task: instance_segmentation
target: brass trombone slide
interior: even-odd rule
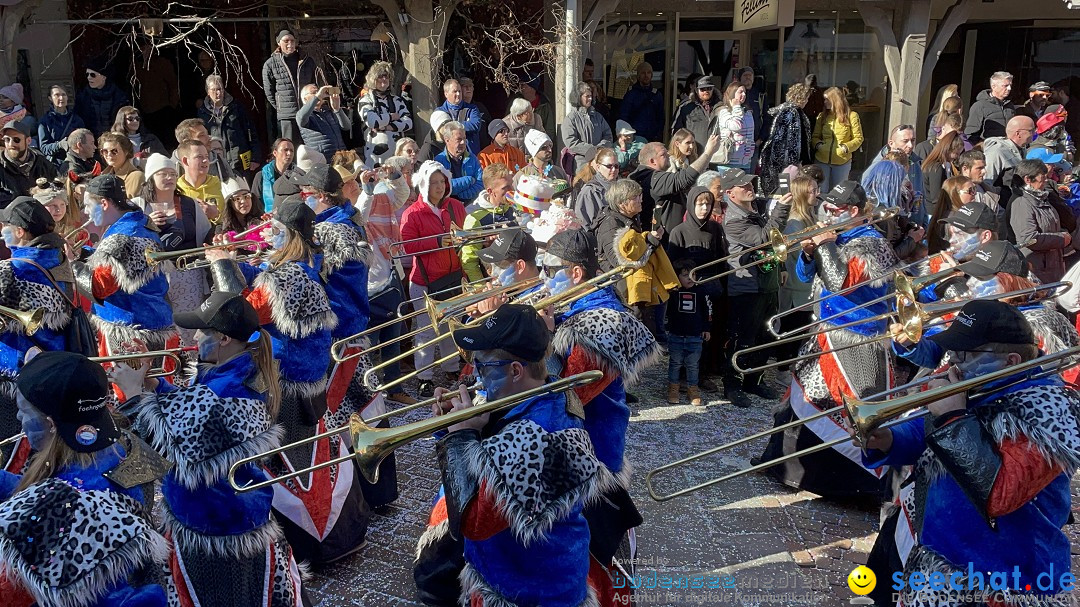
[[[88,220],[83,224],[67,233],[64,237],[65,240],[69,240],[75,236],[79,232],[84,230],[93,223],[93,220]],[[72,249],[78,249],[87,244],[90,239],[90,235],[88,231],[86,238],[76,243],[72,243]]]
[[[873,225],[891,219],[897,215],[899,210],[891,207],[875,217],[867,216],[858,216],[846,221],[827,226],[813,227],[785,236],[780,230],[773,228],[768,231],[768,242],[763,243],[706,263],[691,269],[689,278],[696,284],[703,284],[745,269],[772,262],[783,263],[791,247],[801,242],[829,232],[843,231],[862,225]],[[768,249],[761,258],[747,264],[732,268],[721,273],[700,278],[701,271],[709,267],[726,263],[740,258],[747,254],[763,250]]]
[[[451,287],[438,291],[427,293],[421,296],[402,301],[397,307],[397,316],[400,318],[407,318],[408,312],[403,310],[406,306],[412,307],[413,302],[418,302],[426,298],[461,289],[463,293],[471,292],[473,287],[480,287],[485,285],[485,283],[492,283],[493,279],[487,277],[473,281],[467,282],[463,281],[461,285]]]
[[[503,232],[521,230],[525,229],[512,221],[508,221],[470,229],[459,229],[444,233],[394,242],[389,245],[392,259],[406,258],[446,250],[455,249],[492,236],[496,236]],[[450,244],[409,254],[404,252],[401,245],[405,243],[430,240],[434,238],[440,240],[447,237],[450,239]],[[401,252],[394,254],[392,250],[396,248]]]
[[[166,261],[175,261],[178,268],[182,267],[184,260],[189,257],[194,258],[201,257],[206,251],[216,249],[227,249],[240,247],[259,246],[265,246],[265,244],[258,241],[250,240],[242,240],[232,242],[174,251],[158,251],[146,250],[145,255],[147,263],[152,267]]]
[[[1049,362],[1059,363],[1053,367],[1029,374],[1015,382],[993,389],[997,392],[1020,383],[1056,374],[1076,364],[1075,356],[1080,355],[1080,345],[1069,349],[974,378],[894,399],[875,401],[869,399],[914,387],[910,383],[862,400],[845,398],[844,407],[856,435],[863,443],[874,430],[890,427],[927,414],[929,410],[915,411],[922,406],[994,381],[1039,368]],[[657,501],[667,501],[744,475],[761,471],[791,460],[829,449],[852,440],[852,437],[837,438],[769,461],[763,462],[669,494],[659,494],[653,485],[653,477],[659,473],[703,458],[739,444],[805,423],[835,412],[838,406],[810,417],[712,449],[669,463],[650,471],[646,476],[646,486],[651,498]],[[986,395],[977,392],[968,398],[976,399]],[[936,377],[926,377],[918,383],[924,383]],[[913,415],[900,418],[905,414],[913,411]]]
[[[0,440],[0,447],[6,446],[13,443],[17,442],[18,440],[26,437],[26,433],[19,433],[5,439]]]
[[[134,368],[138,367],[133,361],[149,358],[166,357],[173,360],[177,370],[182,369],[183,363],[179,356],[180,352],[197,350],[195,346],[184,347],[153,351],[118,354],[108,356],[96,357],[89,357],[88,360],[98,363],[113,363],[124,362]],[[148,378],[155,377],[163,377],[171,375],[176,371],[168,372],[163,369],[157,370],[152,369],[147,375]]]
[[[776,367],[794,364],[801,361],[893,338],[888,332],[873,337],[867,340],[810,353],[748,369],[741,368],[737,361],[740,356],[772,348],[778,345],[798,342],[833,331],[888,319],[895,316],[903,326],[904,335],[911,342],[918,342],[929,321],[959,310],[969,299],[928,304],[920,304],[912,298],[898,293],[896,310],[805,334],[790,337],[738,351],[732,357],[733,368],[742,373],[755,373]],[[1071,285],[1067,282],[1056,282],[1003,293],[978,299],[995,300],[1004,300]]]
[[[602,371],[594,370],[567,377],[523,392],[431,418],[390,428],[372,428],[354,413],[346,426],[312,436],[258,455],[237,460],[230,468],[228,478],[230,485],[238,492],[246,492],[275,484],[281,481],[305,475],[316,470],[353,459],[360,473],[370,482],[377,483],[379,466],[385,458],[397,448],[471,418],[510,407],[537,396],[563,392],[602,379]],[[241,486],[236,483],[235,473],[241,466],[346,431],[351,434],[354,454],[347,455],[262,482]]]
[[[528,304],[538,311],[553,306],[557,308],[594,292],[622,279],[635,269],[628,266],[620,266],[559,293]],[[432,346],[449,337],[452,333],[446,333],[426,342],[419,344],[408,350],[367,370],[363,379],[364,383],[369,389],[386,391],[413,378],[421,372],[438,366],[453,360],[461,354],[453,352],[393,381],[381,386],[377,384],[377,371],[383,368],[413,355],[416,350]],[[463,326],[474,326],[482,322],[494,312],[490,312],[469,321]]]
[[[916,301],[918,292],[928,285],[951,278],[962,273],[953,267],[933,274],[917,277],[910,277],[899,270],[893,277],[894,292],[888,293],[882,296],[862,303],[846,311],[835,314],[831,316],[816,320],[804,326],[785,332],[778,332],[780,314],[776,315],[769,319],[768,329],[776,336],[782,338],[801,333],[822,324],[830,323],[841,317],[845,316],[853,310],[866,308],[889,300],[899,296],[907,297],[910,301]],[[849,294],[854,290],[850,291],[844,290]]]

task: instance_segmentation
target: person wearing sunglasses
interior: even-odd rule
[[[595,158],[574,176],[574,187],[579,192],[573,197],[572,208],[583,226],[590,226],[600,213],[607,205],[605,198],[606,193],[612,184],[619,179],[620,166],[618,162],[616,152],[610,148],[597,148]]]
[[[132,104],[130,96],[112,82],[110,67],[105,59],[95,58],[88,63],[85,73],[87,85],[77,93],[75,103],[75,112],[80,116],[86,127],[94,133],[95,138],[110,130],[119,111],[124,107]]]
[[[590,534],[585,514],[587,497],[601,490],[602,482],[611,480],[597,458],[583,424],[581,404],[574,391],[535,395],[513,407],[455,423],[435,446],[444,484],[431,523],[442,523],[423,537],[413,574],[421,594],[429,604],[457,604],[459,595],[474,604],[537,605],[584,605],[606,585],[608,597],[612,591],[608,575],[590,575]],[[551,352],[551,334],[540,315],[529,306],[503,304],[485,324],[453,331],[454,344],[471,356],[489,402],[543,386],[550,381],[545,361]],[[513,459],[482,455],[488,452],[538,453],[537,473],[522,479],[518,465]],[[463,386],[451,401],[432,405],[434,415],[469,409],[474,404]],[[548,483],[554,478],[560,479],[558,488]],[[550,516],[536,517],[536,512],[550,512]],[[437,395],[447,394],[447,389],[437,388]]]
[[[145,165],[145,161],[150,155],[155,153],[168,156],[168,153],[158,137],[148,130],[140,113],[134,106],[125,106],[118,111],[114,122],[111,131],[124,134],[131,142],[133,149],[132,163],[141,170]]]
[[[1063,155],[1064,160],[1071,164],[1075,157],[1076,149],[1075,143],[1066,129],[1069,114],[1061,104],[1054,104],[1047,107],[1045,111],[1036,123],[1037,137],[1033,145],[1047,148],[1051,153]]]
[[[0,131],[3,144],[3,153],[0,157],[0,208],[4,207],[15,197],[27,194],[40,177],[51,182],[58,174],[56,166],[45,156],[30,145],[31,136],[35,131],[34,126],[27,118],[6,122]]]
[[[1018,577],[1010,587],[1010,601],[1036,600],[1050,604],[1066,589],[1060,577],[1042,572],[1067,570],[1070,566],[1069,541],[1062,529],[1071,516],[1070,476],[1080,463],[1080,422],[1077,418],[1080,396],[1054,373],[1036,379],[1023,372],[928,404],[929,418],[915,417],[889,428],[874,430],[865,440],[855,440],[866,468],[913,466],[913,481],[900,488],[898,515],[883,528],[874,552],[901,554],[898,546],[910,546],[900,570],[884,565],[872,569],[904,584],[902,604],[944,605],[956,603],[948,585],[910,585],[917,575],[947,579],[963,578],[970,571],[1002,571]],[[931,389],[1005,369],[1040,356],[1034,329],[1017,308],[1001,301],[977,300],[967,302],[947,329],[928,339],[948,355],[948,377],[928,382]],[[1037,576],[1041,583],[1037,598],[1024,588],[1034,591]]]

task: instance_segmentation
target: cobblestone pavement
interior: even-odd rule
[[[670,502],[658,503],[648,498],[643,475],[651,468],[770,426],[769,403],[756,398],[753,409],[737,410],[715,393],[705,393],[706,407],[693,406],[665,404],[666,358],[645,373],[642,384],[634,390],[642,401],[635,406],[629,433],[628,454],[634,468],[633,494],[645,521],[637,530],[639,571],[673,575],[716,574],[733,576],[735,588],[722,595],[718,591],[696,590],[637,592],[635,604],[670,606],[695,605],[847,605],[854,595],[847,589],[846,576],[856,566],[864,562],[876,536],[877,508],[833,503],[811,493],[792,490],[762,475],[748,475]],[[307,588],[318,607],[355,606],[375,607],[417,605],[411,571],[415,542],[423,529],[439,480],[432,440],[426,439],[397,451],[401,499],[373,517],[368,534],[369,545],[358,555],[314,573]],[[661,490],[685,487],[742,467],[763,447],[756,444],[662,477]],[[1080,530],[1070,525],[1075,572],[1080,570]],[[1080,509],[1080,485],[1074,483],[1074,503]]]

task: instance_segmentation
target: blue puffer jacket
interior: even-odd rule
[[[67,152],[59,146],[60,141],[65,140],[70,133],[77,129],[86,127],[83,120],[74,110],[69,108],[67,114],[60,114],[51,108],[40,120],[38,126],[38,133],[39,149],[51,162],[59,168],[64,161]]]
[[[445,150],[434,158],[452,173],[451,192],[453,197],[465,203],[473,201],[483,190],[483,170],[476,156],[471,152],[466,154],[462,161],[460,174],[455,174],[449,157]]]

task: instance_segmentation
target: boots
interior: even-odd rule
[[[668,387],[667,396],[667,404],[680,404],[679,383],[669,383]]]
[[[703,403],[700,390],[698,386],[688,386],[687,391],[688,396],[691,405],[696,406],[702,406]]]

